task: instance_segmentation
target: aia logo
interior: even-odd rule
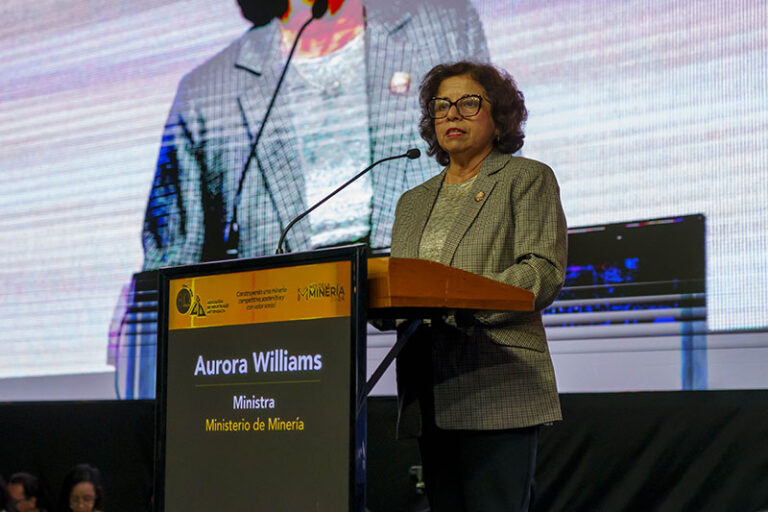
[[[176,301],[176,305],[177,309],[180,314],[188,314],[191,316],[205,317],[206,313],[199,296],[194,294],[189,286],[183,285],[177,294]]]

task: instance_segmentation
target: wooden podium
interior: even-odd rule
[[[508,310],[532,311],[534,294],[470,273],[425,260],[369,257],[363,244],[308,252],[161,269],[159,273],[159,289],[155,492],[156,510],[240,510],[364,512],[365,502],[366,397],[422,321],[456,309]],[[369,319],[401,320],[396,343],[366,383],[366,324]],[[318,474],[316,462],[322,460],[327,467]]]
[[[369,320],[386,319],[400,319],[404,321],[398,330],[397,340],[367,381],[358,399],[358,411],[362,410],[365,401],[373,388],[425,318],[436,317],[449,310],[463,309],[478,310],[534,311],[534,294],[527,290],[502,283],[479,275],[431,261],[418,259],[381,257],[368,259],[368,316]]]
[[[380,257],[368,259],[368,283],[369,295],[368,302],[369,318],[392,317],[393,312],[412,313],[425,309],[466,309],[532,311],[534,307],[534,297],[532,292],[458,269],[427,260],[403,258]]]

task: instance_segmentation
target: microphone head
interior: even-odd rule
[[[410,148],[406,153],[407,158],[412,159],[416,159],[420,157],[421,153],[419,149],[415,148]]]
[[[328,0],[315,0],[312,6],[312,15],[313,19],[319,19],[324,16],[328,9]]]

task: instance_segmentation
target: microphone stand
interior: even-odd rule
[[[403,154],[384,158],[375,162],[351,178],[332,192],[316,203],[307,210],[292,220],[286,227],[281,234],[275,254],[283,254],[282,246],[287,233],[295,224],[346,187],[376,166],[387,161],[406,157],[412,159],[419,158],[420,154],[420,150],[413,148]]]
[[[224,233],[225,254],[229,258],[237,258],[239,251],[239,226],[237,220],[237,213],[247,172],[256,154],[257,147],[285,76],[301,35],[311,22],[322,17],[328,9],[328,0],[316,0],[312,8],[312,16],[301,26],[293,43],[273,94],[264,116],[263,120],[252,145],[241,175],[233,204],[233,214],[232,219],[225,228]]]

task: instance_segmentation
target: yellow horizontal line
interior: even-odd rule
[[[325,319],[349,317],[351,316],[350,312],[346,311],[345,312],[331,313],[321,316],[289,317],[273,319],[245,320],[233,320],[223,323],[208,323],[201,325],[188,325],[171,327],[169,322],[168,331],[177,331],[181,330],[231,326],[242,325],[257,325],[270,323]]]

